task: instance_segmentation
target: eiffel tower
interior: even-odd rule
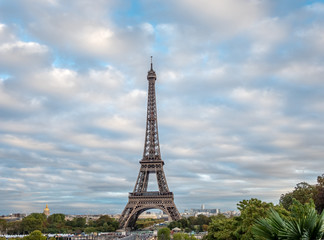
[[[141,166],[133,192],[129,193],[128,202],[119,220],[120,228],[126,229],[127,228],[134,228],[138,216],[145,211],[151,209],[160,209],[169,216],[172,220],[180,220],[180,215],[174,202],[173,193],[169,191],[167,182],[163,168],[164,162],[161,158],[158,133],[156,99],[155,88],[156,74],[153,69],[152,56],[151,58],[151,68],[147,75],[148,85],[147,119],[146,124],[146,130],[143,157],[140,162]],[[159,191],[148,191],[149,174],[154,173],[156,174]]]

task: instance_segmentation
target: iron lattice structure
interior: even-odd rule
[[[129,228],[133,228],[139,215],[145,211],[151,209],[160,209],[169,216],[172,220],[180,220],[180,215],[174,202],[173,193],[169,191],[167,181],[163,170],[164,162],[161,157],[158,133],[157,113],[155,87],[156,74],[153,69],[153,65],[151,61],[151,68],[147,75],[148,85],[147,117],[146,126],[145,142],[144,146],[143,157],[140,162],[141,166],[133,192],[129,194],[129,199],[127,204],[119,219],[120,227],[124,229]],[[148,191],[148,187],[149,177],[151,173],[155,173],[156,175],[159,191]]]

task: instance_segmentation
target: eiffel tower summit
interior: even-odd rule
[[[172,220],[180,220],[180,215],[175,205],[173,193],[169,190],[166,178],[163,170],[164,162],[161,157],[158,133],[157,114],[156,99],[155,88],[156,74],[153,69],[152,56],[151,58],[151,68],[148,72],[147,78],[148,82],[148,90],[147,113],[146,128],[144,148],[143,157],[141,161],[139,162],[141,166],[133,192],[129,193],[128,202],[119,219],[120,227],[124,229],[129,228],[134,228],[138,216],[145,211],[151,209],[160,209],[169,216]],[[148,191],[149,175],[155,173],[159,191]]]

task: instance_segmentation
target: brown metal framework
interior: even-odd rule
[[[155,88],[156,74],[153,69],[153,65],[151,60],[151,68],[147,75],[148,85],[147,117],[146,126],[145,142],[144,147],[143,157],[140,162],[141,166],[137,180],[133,192],[129,194],[129,200],[119,220],[120,226],[122,228],[133,228],[137,219],[140,214],[149,209],[160,209],[169,216],[172,220],[180,220],[180,215],[175,205],[174,200],[173,193],[169,191],[167,182],[163,168],[164,163],[161,157],[159,142],[157,116],[156,99]],[[155,173],[156,175],[159,191],[147,191],[150,173]]]

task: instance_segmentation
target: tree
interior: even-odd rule
[[[189,237],[188,234],[182,233],[178,232],[180,233],[174,233],[173,236],[173,240],[188,240]]]
[[[208,230],[208,225],[207,224],[203,224],[202,226],[202,230],[205,232],[209,231]]]
[[[251,198],[250,200],[245,200],[241,201],[237,204],[239,211],[240,209],[241,214],[240,218],[237,219],[241,221],[241,224],[238,224],[238,228],[236,230],[234,234],[238,237],[242,237],[240,239],[244,240],[248,240],[253,239],[253,236],[251,230],[254,223],[258,218],[266,216],[268,211],[274,205],[271,203],[262,202],[262,201],[255,198]]]
[[[308,240],[320,240],[324,235],[324,211],[320,216],[316,211],[314,203],[311,201],[308,203],[303,204],[298,201],[294,199],[291,208],[291,214],[289,218],[285,218],[281,217],[279,213],[273,209],[270,210],[266,218],[262,218],[257,220],[255,225],[252,228],[253,236],[265,239],[299,240],[297,239]]]
[[[7,230],[7,221],[3,219],[0,219],[0,235],[3,234],[5,234]]]
[[[78,217],[74,219],[75,221],[75,227],[77,227],[84,228],[86,224],[86,219],[81,217]]]
[[[180,220],[174,221],[168,224],[168,228],[172,229],[176,227],[183,229],[185,229],[186,232],[195,231],[199,232],[200,231],[205,231],[206,229],[206,225],[207,225],[211,222],[211,218],[201,214],[201,215],[196,216],[198,217],[191,216],[188,218],[181,218]],[[204,226],[205,224],[205,228]]]
[[[54,214],[50,215],[47,219],[48,223],[51,224],[61,223],[65,224],[66,220],[65,222],[65,215],[63,214]]]
[[[201,214],[199,215],[198,215],[194,221],[195,224],[193,225],[198,225],[203,226],[201,225],[207,224],[207,226],[210,222],[211,221],[210,218],[209,218],[206,216]]]
[[[174,233],[173,236],[173,240],[196,240],[196,238],[192,235],[189,236],[188,234],[179,232],[180,233]]]
[[[12,222],[8,222],[7,225],[7,233],[10,234],[19,234],[23,233],[21,221],[16,221]]]
[[[49,233],[55,233],[62,232],[66,232],[66,228],[65,223],[66,225],[65,215],[63,214],[51,214],[47,219],[48,224],[46,232]]]
[[[40,230],[40,231],[44,230],[45,227],[46,229],[46,217],[44,214],[40,213],[33,213],[22,219],[21,226],[24,232],[28,232],[29,233],[35,230]]]
[[[281,195],[279,202],[285,209],[289,210],[289,207],[292,205],[293,201],[294,198],[303,204],[310,201],[310,200],[314,198],[315,192],[315,187],[305,182],[302,182],[298,183],[293,191]]]
[[[286,226],[286,224],[284,220],[280,217],[279,213],[274,210],[275,209],[270,209],[267,218],[263,218],[259,219],[256,220],[256,224],[252,227],[252,232],[255,237],[258,238],[258,237],[270,240],[274,240],[281,239],[281,235],[284,230]]]
[[[88,234],[92,233],[97,232],[97,229],[94,227],[86,227],[84,231],[87,235]]]
[[[320,175],[322,176],[318,176],[317,180],[317,184],[315,186],[315,193],[314,200],[316,208],[316,209],[320,214],[323,211],[324,207],[324,174]]]
[[[116,231],[117,228],[118,230],[119,225],[118,221],[115,220],[117,219],[112,218],[107,215],[104,215],[102,216],[94,222],[93,221],[94,226],[101,230],[101,231],[105,231],[109,232]]]
[[[158,231],[158,240],[170,240],[170,229],[166,227],[164,228],[160,228]]]
[[[182,218],[179,220],[178,221],[180,224],[181,225],[176,227],[184,228],[184,229],[189,227],[190,223],[189,225],[189,222],[187,218]]]
[[[173,221],[168,224],[168,228],[171,229],[176,228],[174,227],[182,228],[186,228],[189,224],[186,225],[186,227],[184,227],[180,221],[180,220],[176,221]]]
[[[210,240],[232,240],[237,239],[234,235],[234,233],[238,227],[238,223],[237,218],[231,217],[233,218],[226,218],[224,215],[220,214],[212,218],[210,225],[209,223],[207,239]]]
[[[29,235],[24,237],[23,236],[23,240],[45,240],[48,238],[41,233],[41,231],[37,230],[36,230],[34,231]]]
[[[196,221],[195,222],[195,217],[194,216],[190,216],[188,219],[188,227],[192,230],[194,230],[194,226]]]

